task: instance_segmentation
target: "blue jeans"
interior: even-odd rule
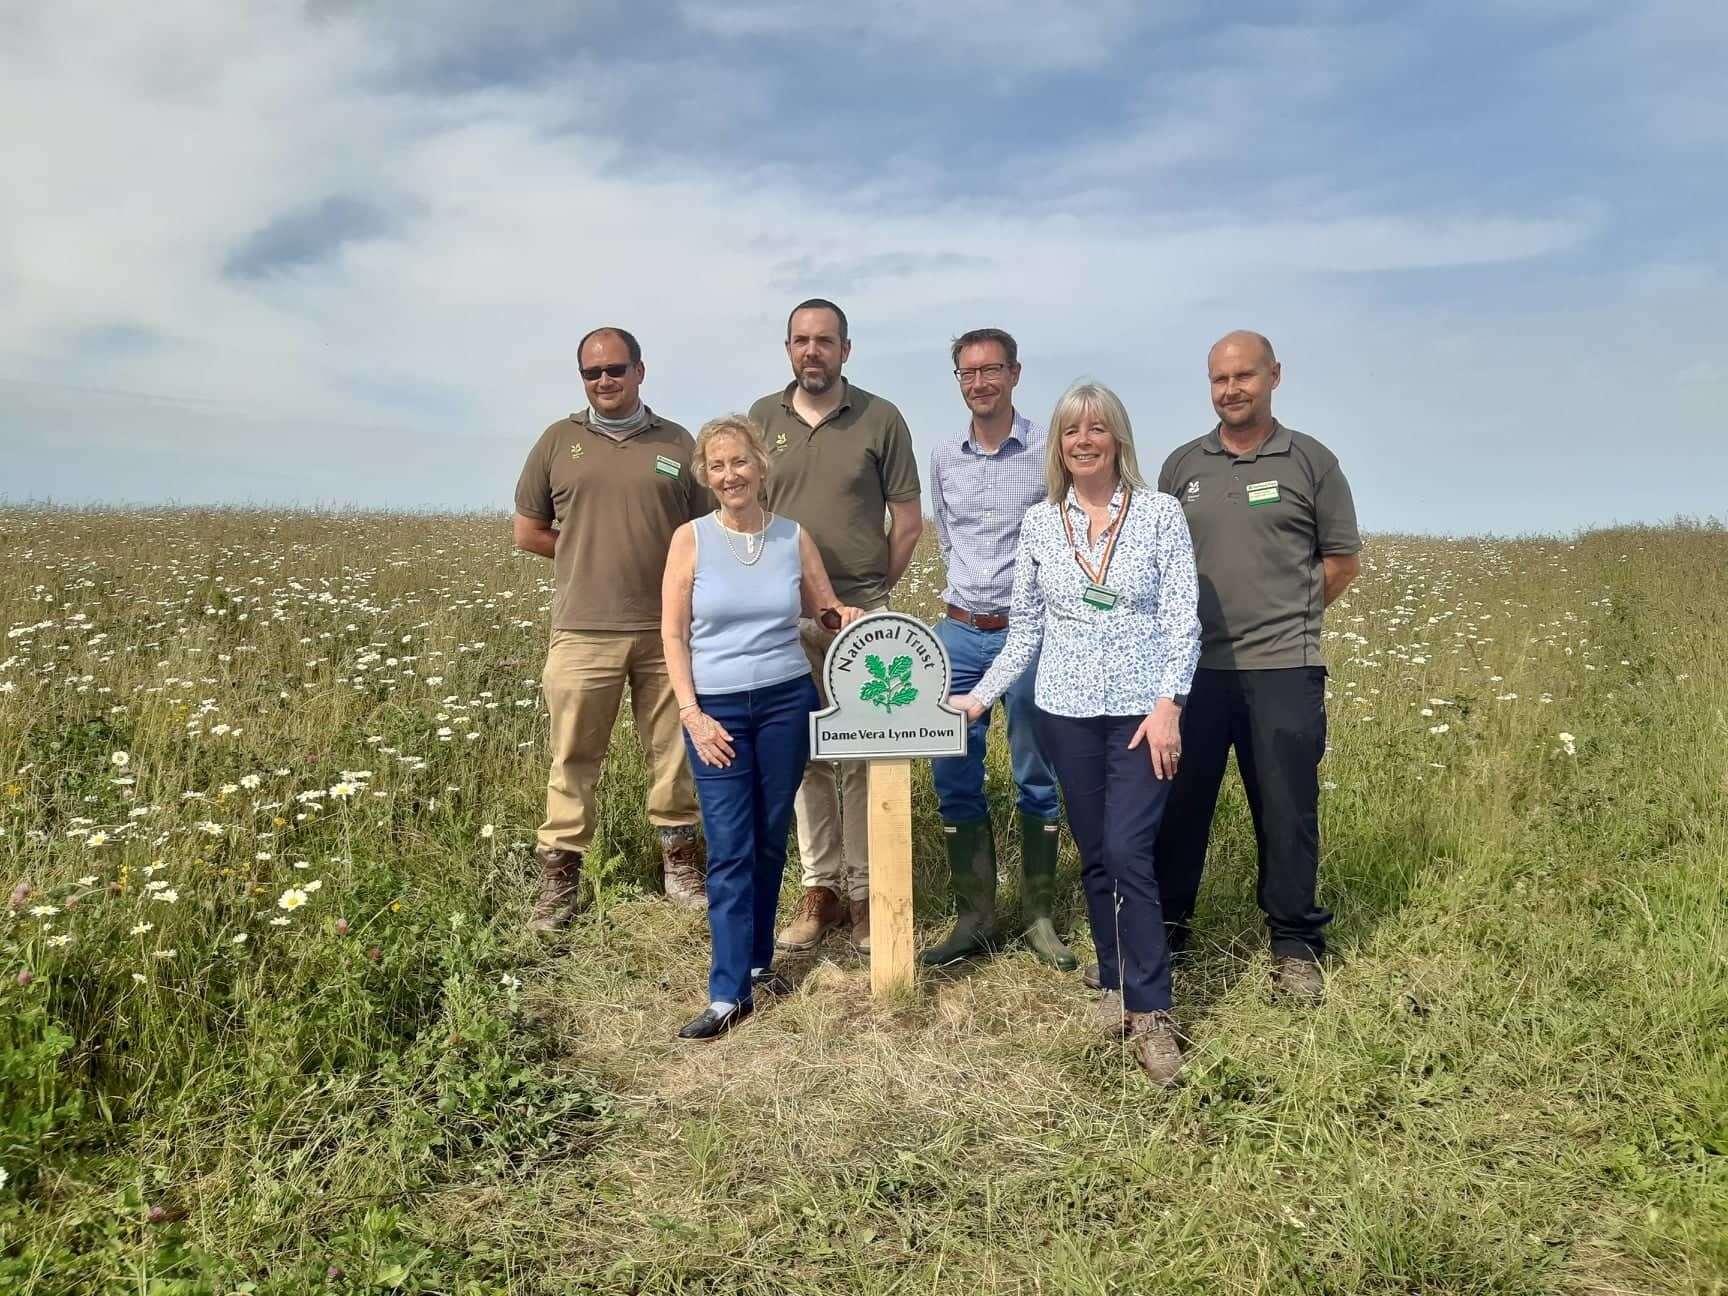
[[[1059,818],[1060,809],[1055,776],[1042,751],[1035,721],[1037,713],[1034,696],[1038,662],[1036,658],[1003,696],[1012,772],[1022,813],[1049,820]],[[985,818],[989,810],[985,792],[985,758],[990,712],[969,726],[967,755],[933,760],[932,771],[942,821],[950,823],[972,822]],[[1008,630],[984,631],[944,616],[934,631],[948,652],[953,670],[952,692],[965,694],[977,685],[1006,642]]]
[[[735,754],[731,764],[722,768],[704,764],[684,735],[707,843],[707,909],[712,941],[710,1001],[751,1002],[751,969],[770,967],[774,949],[774,923],[785,862],[794,797],[809,757],[809,714],[820,706],[814,682],[808,675],[760,689],[696,696],[702,711],[728,731]]]
[[[1168,1010],[1172,1004],[1169,956],[1156,867],[1156,842],[1172,783],[1155,777],[1146,745],[1127,747],[1145,715],[1070,718],[1040,712],[1039,723],[1066,802],[1069,827],[1081,859],[1081,875],[1103,988],[1119,989],[1128,1012]]]

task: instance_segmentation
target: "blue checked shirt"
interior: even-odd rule
[[[1120,519],[1124,496],[1119,486],[1109,506],[1110,526],[1088,545],[1088,521],[1071,486],[1064,503],[1075,536],[1071,545],[1058,505],[1043,501],[1027,513],[1019,541],[1007,640],[972,696],[990,706],[1039,655],[1034,701],[1045,712],[1075,718],[1149,714],[1160,699],[1188,693],[1200,653],[1196,565],[1185,517],[1175,498],[1147,487],[1135,492],[1125,523]],[[1103,611],[1082,601],[1089,579],[1074,558],[1078,550],[1096,570],[1112,532],[1120,531],[1105,583],[1121,596],[1115,607]]]
[[[963,440],[939,445],[932,453],[930,467],[931,494],[938,541],[948,574],[943,599],[972,613],[985,614],[1007,611],[1013,594],[1015,554],[1022,521],[1030,507],[1046,497],[1045,463],[1046,441],[1045,430],[1015,411],[1012,430],[993,455],[983,452],[968,434]]]

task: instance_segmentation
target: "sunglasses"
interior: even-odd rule
[[[586,381],[595,381],[603,375],[613,378],[622,378],[632,366],[627,363],[619,363],[586,367],[581,367],[579,371],[582,378]]]

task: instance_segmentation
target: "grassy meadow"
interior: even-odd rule
[[[1373,538],[1360,581],[1328,615],[1332,749],[1325,766],[1323,900],[1338,913],[1328,1002],[1309,1014],[1270,1001],[1246,804],[1227,784],[1191,962],[1177,973],[1177,1011],[1194,1042],[1185,1086],[1154,1093],[1122,1050],[1095,1040],[1079,976],[1043,969],[1022,950],[922,977],[916,996],[872,1003],[866,962],[842,939],[788,966],[799,989],[715,1045],[678,1045],[671,1035],[705,997],[706,923],[659,900],[639,755],[626,719],[604,780],[589,913],[547,943],[524,932],[544,776],[545,718],[538,698],[550,565],[511,551],[504,517],[0,510],[0,1091],[0,1293],[1143,1293],[1714,1293],[1728,1284],[1728,532],[1698,525],[1514,542]],[[927,765],[914,786],[921,937],[941,933],[947,894]],[[896,603],[931,614],[942,579],[927,546]],[[1000,824],[1013,804],[998,733],[989,769]],[[1087,951],[1071,850],[1063,895]],[[1009,917],[1018,844],[1002,833]]]

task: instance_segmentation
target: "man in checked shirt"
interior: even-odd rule
[[[970,692],[1006,643],[1019,530],[1027,509],[1046,496],[1046,431],[1013,408],[1013,393],[1021,373],[1015,338],[1000,329],[984,328],[964,333],[951,344],[954,371],[971,418],[967,436],[939,445],[932,455],[930,473],[932,510],[947,574],[945,615],[935,628],[953,663],[953,693]],[[985,793],[984,763],[989,711],[969,728],[967,756],[937,759],[932,764],[958,916],[952,934],[921,956],[923,963],[938,966],[988,949],[994,937],[997,870],[994,830]],[[1021,825],[1022,919],[1026,942],[1040,959],[1065,971],[1077,967],[1076,957],[1054,929],[1052,917],[1061,810],[1054,774],[1038,747],[1034,724],[1035,663],[1002,698]]]

